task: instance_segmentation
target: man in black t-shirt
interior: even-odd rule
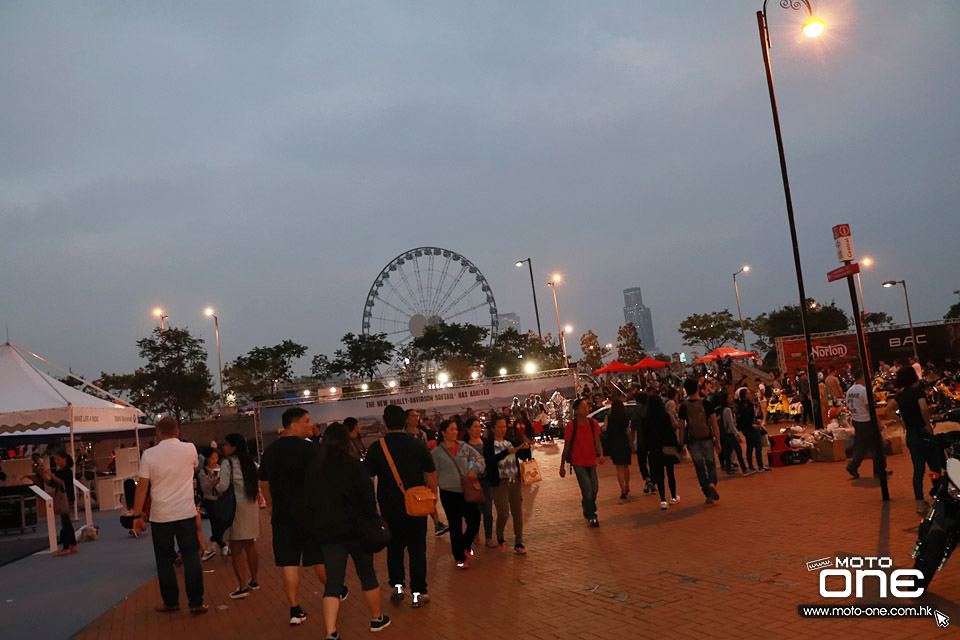
[[[276,565],[282,569],[284,588],[290,604],[290,625],[295,626],[303,623],[307,616],[298,602],[299,566],[312,567],[321,582],[326,583],[326,573],[319,545],[313,542],[311,537],[300,524],[304,493],[304,480],[307,468],[320,452],[317,445],[306,439],[311,434],[313,427],[309,414],[304,408],[295,407],[287,410],[282,414],[283,435],[264,451],[259,470],[260,486],[270,512],[273,537],[273,546]],[[348,591],[345,585],[340,599],[345,599]]]
[[[404,497],[384,453],[383,447],[385,443],[405,489],[426,484],[438,496],[438,480],[435,464],[426,446],[414,436],[404,432],[405,424],[404,412],[399,406],[390,405],[385,408],[383,416],[387,431],[384,437],[371,445],[364,461],[371,476],[377,477],[377,497],[381,514],[388,524],[391,536],[387,549],[387,562],[390,582],[393,589],[390,600],[397,604],[404,599],[405,574],[404,569],[404,548],[409,555],[410,581],[413,608],[418,608],[430,602],[427,593],[426,533],[427,521],[426,516],[412,517],[406,514]]]

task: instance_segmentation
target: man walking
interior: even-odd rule
[[[427,433],[420,425],[420,413],[413,409],[409,409],[404,412],[405,427],[406,432],[418,440],[429,450],[429,439]],[[441,536],[449,531],[449,525],[440,520],[438,510],[435,510],[431,515],[434,525],[435,536]]]
[[[387,432],[383,438],[370,446],[364,461],[371,476],[377,477],[377,498],[381,513],[392,535],[386,551],[389,579],[393,589],[390,600],[398,605],[405,597],[404,549],[409,556],[410,582],[413,609],[429,604],[427,592],[426,534],[427,518],[411,516],[406,513],[404,493],[395,479],[394,469],[405,489],[426,484],[439,497],[438,478],[434,461],[426,446],[404,429],[411,423],[406,420],[403,409],[395,405],[388,405],[384,410],[383,417]],[[388,461],[385,448],[393,464]]]
[[[564,433],[564,446],[559,473],[561,478],[565,477],[567,463],[572,466],[581,491],[583,515],[591,527],[599,527],[596,501],[599,489],[597,470],[597,464],[606,462],[606,458],[601,454],[600,427],[596,420],[588,418],[588,405],[582,397],[573,402],[574,419],[566,425]]]
[[[715,453],[719,446],[720,439],[717,418],[713,408],[700,397],[697,382],[688,378],[683,385],[688,396],[679,409],[679,417],[682,435],[695,467],[699,483],[706,499],[706,503],[711,504],[720,498],[716,488],[717,480],[717,473]]]
[[[197,509],[194,499],[194,476],[198,467],[198,454],[194,444],[179,441],[180,430],[177,421],[171,417],[165,417],[155,426],[160,442],[143,453],[140,466],[139,479],[134,502],[134,531],[146,528],[142,512],[149,488],[151,500],[149,516],[162,604],[155,606],[156,611],[164,613],[179,611],[179,590],[174,565],[177,554],[174,543],[178,546],[183,563],[185,588],[191,616],[205,614],[209,607],[204,602],[203,571],[199,553],[200,545],[197,527]]]
[[[876,424],[872,420],[869,412],[867,391],[864,375],[861,370],[855,370],[853,374],[855,381],[846,394],[846,404],[851,416],[855,431],[854,438],[854,448],[852,456],[846,467],[849,474],[855,479],[859,478],[859,468],[867,451],[871,451],[873,462],[874,476],[879,477],[881,472],[878,453],[875,448],[879,440]]]
[[[304,502],[304,486],[306,470],[319,453],[319,448],[309,439],[314,427],[307,410],[293,406],[282,414],[283,435],[264,450],[259,471],[260,487],[271,516],[273,547],[276,566],[281,567],[285,592],[290,606],[290,626],[301,625],[308,618],[298,599],[300,576],[299,566],[312,567],[322,583],[326,583],[326,573],[320,548],[302,525]],[[347,597],[348,590],[345,585],[340,596],[341,600]]]

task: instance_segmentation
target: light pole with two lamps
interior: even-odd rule
[[[739,322],[740,323],[741,335],[744,351],[747,352],[747,346],[745,340],[745,335],[738,284],[737,281],[737,276],[741,273],[745,273],[750,271],[750,265],[743,265],[737,272],[733,274],[733,279],[737,303]]]
[[[905,298],[906,308],[908,315],[908,319],[913,347],[914,355],[918,362],[920,362],[917,345],[916,335],[914,329],[905,280],[892,280],[883,282],[882,286],[885,288],[890,288],[900,284],[902,285]]]
[[[810,384],[813,414],[815,427],[819,429],[823,427],[820,409],[820,397],[815,368],[812,356],[812,344],[807,321],[807,300],[805,294],[792,199],[790,190],[778,110],[772,75],[769,51],[771,46],[766,13],[767,0],[764,0],[762,10],[757,12],[757,19],[777,144],[784,192],[800,301],[799,307],[802,330],[804,335],[808,377]],[[805,5],[810,16],[802,28],[803,33],[810,38],[820,37],[824,29],[824,22],[814,16],[808,0],[780,0],[781,8],[798,10]]]
[[[218,317],[212,307],[207,307],[204,311],[204,315],[208,317],[212,317],[215,323],[215,330],[218,361],[218,369],[220,392],[221,411],[225,403],[225,399],[223,385],[221,352],[219,333],[219,326]]]

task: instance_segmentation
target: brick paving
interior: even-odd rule
[[[394,621],[382,636],[397,639],[508,639],[745,638],[765,637],[830,638],[946,636],[955,633],[960,616],[960,558],[954,558],[917,603],[931,605],[951,617],[951,629],[938,629],[931,618],[907,620],[801,619],[797,613],[797,604],[825,604],[818,594],[817,572],[806,572],[805,560],[841,555],[891,556],[896,567],[908,567],[918,521],[910,488],[908,454],[889,457],[891,502],[883,505],[875,479],[849,480],[842,463],[813,463],[743,478],[720,478],[721,501],[706,506],[697,489],[693,467],[687,462],[677,467],[681,503],[661,513],[658,498],[637,494],[622,504],[612,465],[601,466],[600,529],[587,529],[579,510],[579,494],[575,478],[558,478],[559,448],[547,444],[536,451],[546,480],[524,491],[527,557],[479,547],[468,572],[455,570],[446,537],[428,541],[430,606],[418,610],[389,604],[385,588],[383,609]],[[323,637],[318,580],[304,570],[300,599],[310,618],[301,629],[287,627],[287,606],[267,535],[260,542],[262,589],[241,602],[226,597],[236,584],[229,566],[216,559],[203,566],[210,614],[194,619],[184,613],[161,615],[151,609],[159,601],[156,580],[150,581],[74,637],[84,640],[154,639]],[[347,639],[366,636],[369,617],[351,567],[347,581],[353,592],[340,611],[339,631]],[[385,553],[377,558],[378,578],[386,580]],[[634,466],[634,492],[643,489]],[[860,603],[876,603],[879,599],[866,597]],[[860,469],[869,474],[869,460]]]

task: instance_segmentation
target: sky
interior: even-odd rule
[[[224,363],[252,348],[291,339],[310,347],[296,369],[305,374],[314,353],[332,353],[344,332],[358,333],[366,294],[380,270],[395,256],[417,246],[439,246],[467,256],[488,279],[501,312],[519,312],[524,330],[535,327],[528,274],[513,265],[518,258],[533,258],[544,333],[555,323],[547,277],[562,272],[558,295],[561,320],[613,342],[623,319],[622,289],[639,286],[652,313],[658,345],[665,352],[684,350],[676,327],[689,314],[737,308],[731,275],[746,263],[752,270],[738,278],[746,317],[798,302],[795,273],[755,13],[762,2],[379,2],[357,1],[80,3],[32,0],[0,4],[0,327],[13,341],[87,377],[132,370],[140,364],[135,343],[157,326],[150,309],[162,305],[172,322],[204,337],[216,367],[213,325],[201,312],[211,304],[219,314]],[[808,297],[850,308],[845,284],[826,282],[826,272],[838,266],[830,227],[850,223],[857,252],[876,261],[862,276],[866,307],[907,321],[902,294],[879,286],[886,279],[907,279],[914,321],[938,320],[957,299],[957,206],[960,184],[959,4],[951,0],[818,0],[812,4],[828,28],[818,41],[801,35],[803,12],[782,9],[775,0],[768,6],[773,66]]]

